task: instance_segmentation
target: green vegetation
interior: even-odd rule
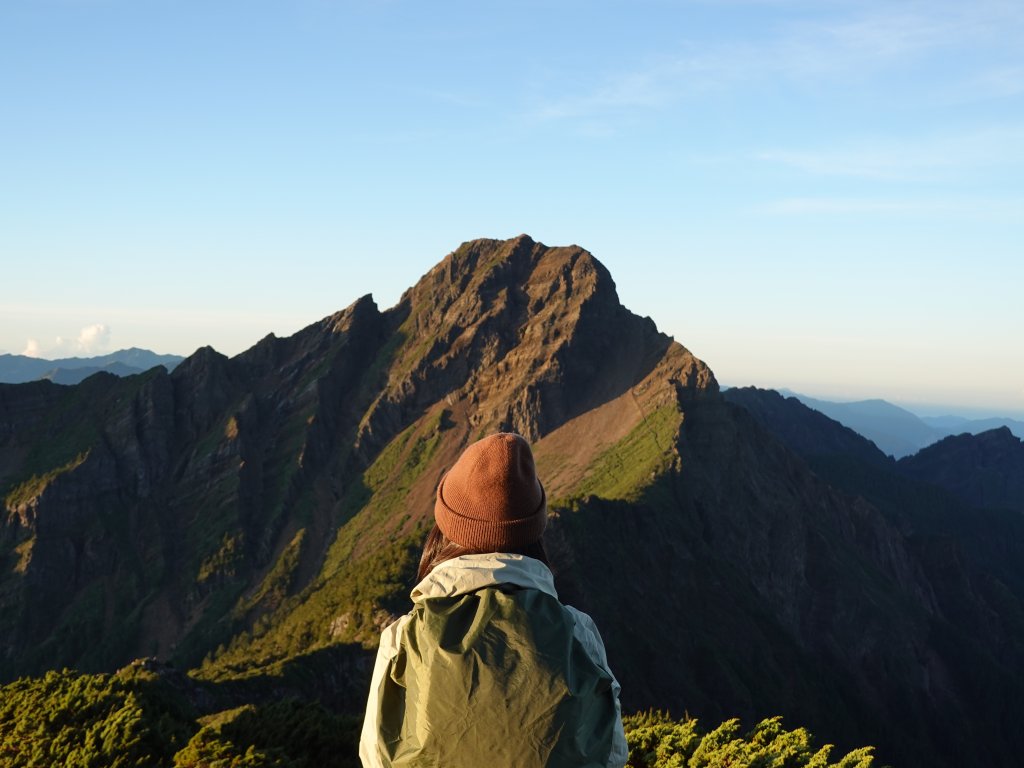
[[[171,671],[162,675],[135,664],[113,675],[84,675],[72,671],[50,672],[40,678],[22,678],[0,689],[0,768],[40,768],[59,765],[71,768],[125,768],[132,766],[166,768],[356,768],[361,717],[334,713],[318,703],[287,698],[270,703],[218,704],[238,695],[238,690],[225,699],[215,686],[197,683]],[[872,747],[854,750],[837,761],[830,761],[831,745],[817,746],[806,729],[785,730],[779,717],[764,720],[742,735],[738,719],[729,720],[705,734],[694,719],[675,721],[663,713],[649,712],[625,717],[624,724],[629,750],[629,768],[873,768]],[[204,702],[207,711],[200,711],[195,702]]]
[[[328,551],[319,577],[299,594],[285,597],[286,589],[278,589],[277,609],[261,616],[251,631],[238,634],[203,663],[200,675],[215,680],[256,675],[290,657],[339,642],[357,642],[371,647],[378,639],[380,630],[404,609],[407,592],[417,564],[425,532],[420,525],[410,524],[411,513],[405,508],[410,491],[433,460],[447,424],[447,411],[439,408],[395,437],[382,451],[340,502],[340,519],[344,521]],[[291,572],[286,559],[298,556],[299,542],[283,552],[267,581],[273,581],[275,572],[284,580]],[[242,607],[256,605],[256,600],[245,602]]]
[[[265,767],[284,768],[353,768],[358,765],[357,750],[359,719],[332,713],[317,703],[284,700],[265,705],[250,704],[202,716],[178,688],[189,685],[187,680],[171,682],[134,665],[114,675],[83,675],[72,671],[50,672],[41,678],[22,678],[0,689],[0,768],[126,768],[130,766],[193,768]],[[216,692],[208,688],[195,698],[216,701]]]
[[[205,768],[209,766],[243,766],[255,768],[319,768],[324,765],[340,768],[358,768],[357,746],[360,720],[333,715],[318,704],[287,700],[260,707],[249,705],[210,718],[174,758],[174,768]]]
[[[62,672],[49,672],[42,678],[23,678],[0,689],[0,766],[13,768],[23,766],[46,768],[59,765],[68,768],[118,768],[129,766],[168,765],[173,755],[188,739],[186,706],[168,690],[160,690],[149,680],[106,675],[82,675],[66,670]]]
[[[361,483],[344,499],[343,508],[346,518],[363,509],[377,519],[383,520],[405,503],[408,492],[430,462],[441,440],[441,433],[445,428],[447,411],[438,409],[432,416],[415,423],[397,436],[384,448],[370,467],[364,472]],[[351,549],[342,545],[333,548],[328,557],[328,564],[340,562],[350,554]]]
[[[663,713],[647,712],[623,718],[629,750],[628,768],[870,768],[874,765],[873,748],[867,747],[852,751],[836,762],[830,762],[832,744],[816,748],[812,743],[813,738],[803,727],[788,731],[783,728],[780,717],[764,719],[745,735],[740,735],[740,722],[736,719],[728,720],[709,732],[703,734],[696,719],[675,721]]]
[[[669,404],[661,407],[649,414],[622,439],[601,453],[596,459],[573,494],[578,497],[595,496],[607,499],[634,500],[655,477],[668,469],[674,455],[672,449],[682,421],[682,414],[676,406]]]
[[[63,467],[75,461],[76,457],[87,453],[100,441],[101,425],[109,422],[112,416],[132,401],[143,387],[159,375],[167,375],[156,368],[145,373],[119,378],[109,374],[96,374],[74,387],[61,387],[61,394],[55,403],[47,409],[45,417],[29,432],[23,436],[25,443],[31,447],[15,474],[0,479],[0,496],[6,496],[34,476],[44,476],[56,467]]]
[[[394,596],[407,594],[410,576],[417,562],[422,536],[399,540],[390,546],[373,551],[357,562],[346,563],[336,577],[319,584],[319,588],[290,597],[275,614],[267,614],[258,620],[252,632],[243,632],[233,638],[226,648],[219,648],[214,658],[206,659],[197,674],[205,679],[218,680],[249,677],[278,672],[287,660],[313,650],[342,642],[360,641],[368,646],[377,641],[381,629],[393,619]]]
[[[81,452],[67,463],[40,474],[34,474],[27,480],[14,487],[5,497],[5,504],[8,510],[12,511],[23,504],[27,504],[36,498],[59,476],[72,471],[85,462],[89,454],[89,450]]]
[[[216,576],[231,577],[235,575],[235,570],[242,560],[241,532],[234,535],[224,533],[220,547],[217,551],[206,557],[200,565],[196,581],[201,584]]]
[[[306,529],[301,527],[287,545],[264,578],[256,591],[249,597],[243,598],[235,608],[234,613],[235,618],[240,618],[253,609],[262,604],[267,609],[274,610],[285,600],[291,587],[293,578],[298,567],[303,545],[306,539]]]

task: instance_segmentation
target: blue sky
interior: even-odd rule
[[[383,308],[463,240],[527,233],[548,245],[580,243],[612,270],[622,301],[708,361],[723,384],[777,386],[833,398],[883,397],[902,403],[942,404],[1007,415],[1024,415],[1024,15],[1020,2],[790,2],[785,1],[464,3],[79,0],[9,0],[0,4],[0,351],[43,355],[89,354],[135,345],[183,355],[206,343],[234,355],[270,332],[285,336],[371,292]]]

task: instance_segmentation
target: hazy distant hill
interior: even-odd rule
[[[595,615],[629,710],[658,707],[716,722],[739,714],[748,722],[779,714],[846,748],[876,742],[884,764],[950,766],[1011,765],[1024,750],[1024,585],[1019,521],[972,510],[951,495],[901,476],[870,442],[794,401],[768,400],[762,416],[723,397],[710,368],[644,318],[622,307],[607,269],[580,247],[550,248],[524,237],[466,242],[422,277],[393,308],[381,311],[369,296],[286,339],[269,336],[233,359],[203,347],[169,373],[161,367],[124,379],[100,373],[71,388],[40,381],[0,388],[0,678],[55,668],[112,669],[142,654],[172,661],[200,678],[277,697],[296,679],[353,709],[365,701],[370,656],[381,627],[409,608],[408,593],[439,477],[469,442],[496,429],[515,430],[531,439],[552,512],[547,538],[561,597]]]
[[[898,459],[912,454],[952,434],[970,433],[976,434],[1000,427],[1007,427],[1018,437],[1024,438],[1024,422],[1008,418],[969,419],[953,416],[931,417],[920,417],[909,411],[884,400],[877,399],[849,402],[835,402],[810,397],[784,389],[781,394],[795,397],[806,405],[849,427],[873,442],[884,452]]]
[[[817,399],[783,390],[784,394],[791,394],[806,405],[849,427],[873,442],[885,453],[898,458],[915,452],[941,438],[943,434],[929,426],[914,414],[900,407],[880,399],[841,403]]]
[[[997,418],[969,419],[962,417],[947,415],[936,417],[924,416],[920,417],[924,422],[943,434],[943,436],[967,433],[976,434],[1003,427],[1007,427],[1016,437],[1024,439],[1024,421],[1008,418]]]
[[[48,379],[60,384],[74,384],[99,371],[105,371],[120,376],[144,372],[157,365],[162,365],[170,371],[185,358],[177,355],[163,355],[139,348],[129,348],[100,356],[84,358],[76,357],[51,360],[20,355],[0,354],[0,383],[21,383],[43,379]]]

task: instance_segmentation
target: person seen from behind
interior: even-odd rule
[[[412,598],[413,610],[383,630],[371,683],[359,752],[363,767],[434,766],[449,768],[623,767],[628,757],[619,704],[619,685],[609,668],[601,638],[591,617],[559,602],[541,539],[548,518],[545,492],[537,477],[529,444],[520,435],[499,432],[470,445],[440,481],[435,500],[435,525],[426,541]]]

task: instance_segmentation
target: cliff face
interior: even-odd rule
[[[922,549],[909,521],[848,489],[836,489],[746,412],[724,400],[707,365],[619,303],[610,274],[580,247],[548,248],[524,236],[509,241],[473,240],[450,254],[384,313],[368,297],[287,339],[267,338],[235,359],[202,348],[175,369],[121,379],[100,375],[69,389],[45,383],[0,388],[0,483],[6,511],[0,534],[0,670],[4,678],[57,666],[114,667],[137,655],[157,655],[217,679],[268,675],[327,646],[374,644],[380,628],[405,608],[437,481],[469,441],[502,428],[531,438],[552,511],[548,542],[561,595],[596,616],[629,708],[665,707],[706,717],[784,715],[841,744],[881,743],[885,758],[928,755],[934,764],[962,764],[963,730],[951,727],[981,699],[965,666],[1003,680],[1021,670],[1015,620],[989,621],[981,639],[963,634],[963,615],[991,614],[989,601],[998,591],[1018,611],[1020,595],[1004,584],[1002,570],[970,582],[957,541]],[[947,594],[951,584],[975,614],[958,610]],[[1020,690],[1004,683],[1006,702]]]

